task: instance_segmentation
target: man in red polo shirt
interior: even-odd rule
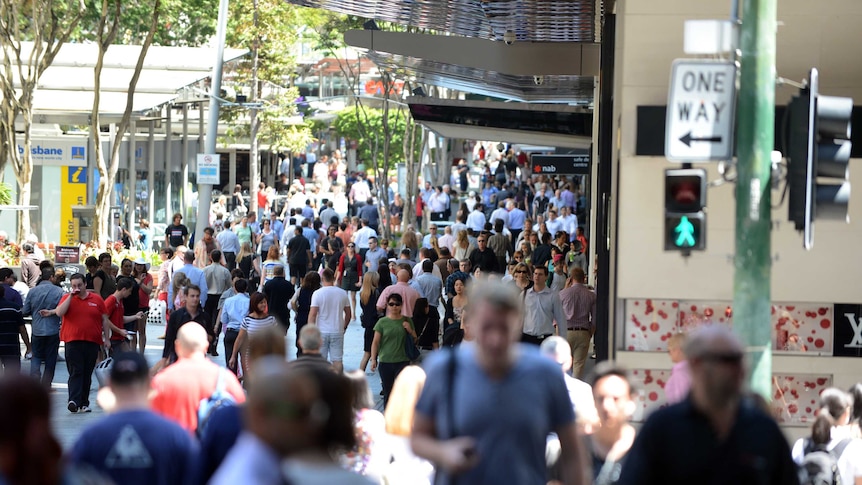
[[[105,306],[105,310],[112,325],[111,346],[111,354],[130,351],[129,341],[116,330],[121,329],[125,329],[125,324],[137,321],[144,316],[140,310],[137,314],[126,316],[124,314],[124,306],[123,299],[128,298],[134,289],[131,278],[120,278],[117,282],[117,286],[115,292],[104,301]]]
[[[68,408],[71,413],[90,412],[89,397],[93,371],[95,367],[100,345],[110,346],[110,338],[112,331],[125,338],[126,334],[125,330],[115,327],[108,318],[102,298],[97,294],[87,290],[83,275],[79,273],[70,277],[71,293],[64,295],[56,309],[50,310],[41,310],[40,315],[45,316],[55,315],[62,317],[60,337],[65,344],[65,355],[67,368],[69,373],[68,386],[69,401]]]

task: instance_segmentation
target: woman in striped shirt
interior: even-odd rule
[[[276,319],[268,313],[268,306],[266,298],[264,294],[260,292],[255,292],[251,294],[249,302],[249,313],[242,321],[229,363],[229,367],[236,368],[238,355],[241,355],[241,359],[242,369],[248,369],[249,361],[247,349],[247,342],[251,336],[264,329],[277,325]]]

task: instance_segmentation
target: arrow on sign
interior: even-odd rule
[[[718,143],[722,142],[722,136],[704,137],[692,137],[692,132],[687,133],[678,139],[687,146],[690,147],[692,142],[699,142]]]

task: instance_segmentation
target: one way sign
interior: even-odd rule
[[[731,160],[733,151],[732,138],[735,113],[736,67],[733,62],[704,60],[678,59],[673,63],[667,111],[665,149],[666,159],[684,162],[700,162],[718,160]]]

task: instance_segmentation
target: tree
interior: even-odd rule
[[[101,0],[101,13],[94,36],[98,44],[98,55],[94,72],[94,97],[91,118],[91,132],[94,139],[96,161],[100,176],[100,183],[97,191],[96,204],[96,224],[94,237],[101,245],[105,245],[110,237],[110,214],[112,187],[118,171],[121,144],[119,140],[111,146],[110,161],[106,165],[101,143],[100,98],[101,76],[105,54],[119,32],[122,13],[122,0]],[[149,30],[143,42],[128,89],[126,105],[120,122],[117,126],[117,133],[121,136],[129,129],[135,90],[148,49],[152,42],[159,24],[161,9],[161,0],[154,0],[151,10],[151,21]]]
[[[21,205],[30,205],[33,168],[31,156],[31,132],[34,96],[41,76],[51,64],[62,46],[69,38],[83,17],[86,8],[82,0],[32,0],[28,1],[0,1],[0,47],[3,51],[2,68],[0,72],[0,135],[4,141],[0,147],[0,172],[8,161],[12,162],[19,190],[17,199]],[[19,237],[24,237],[31,231],[30,211],[20,211],[17,231]],[[24,144],[18,148],[15,120],[20,116],[23,123]],[[22,43],[27,40],[33,41],[32,49],[27,49]]]
[[[216,32],[216,17],[212,14],[218,10],[218,0],[163,0],[158,24],[152,40],[152,45],[189,46],[199,46],[208,41]],[[115,38],[123,45],[141,45],[148,35],[152,21],[152,2],[130,2],[122,2],[120,10],[120,20]],[[103,14],[100,0],[86,0],[86,13],[78,28],[71,38],[77,41],[96,41],[98,26]]]
[[[258,147],[260,143],[269,145],[272,151],[301,151],[314,139],[307,123],[296,124],[289,122],[299,114],[296,104],[299,93],[295,87],[287,87],[296,65],[292,52],[297,40],[296,32],[300,30],[302,17],[297,13],[299,8],[282,0],[241,0],[232,3],[227,40],[228,45],[252,49],[252,58],[237,63],[231,77],[231,82],[238,92],[250,86],[250,106],[248,124],[242,114],[246,112],[246,107],[226,111],[233,124],[229,136],[233,138],[248,137],[250,141],[250,201],[252,210],[257,210],[257,192],[260,179]]]

